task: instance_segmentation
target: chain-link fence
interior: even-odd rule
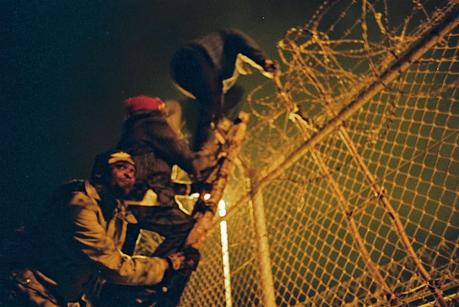
[[[200,266],[193,276],[182,299],[182,306],[336,305],[393,305],[437,303],[455,304],[458,293],[458,210],[459,110],[457,90],[459,70],[458,57],[458,6],[455,1],[343,1],[326,1],[313,16],[304,16],[310,22],[302,27],[292,28],[278,44],[282,73],[275,83],[266,83],[252,92],[245,107],[252,114],[249,128],[236,169],[225,191],[226,215],[220,219],[206,241]],[[270,248],[263,253],[263,240]]]

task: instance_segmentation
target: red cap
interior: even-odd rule
[[[129,114],[136,111],[143,110],[160,110],[164,108],[165,104],[161,99],[157,97],[141,96],[135,96],[137,97],[132,97],[127,99],[123,102],[126,112]]]

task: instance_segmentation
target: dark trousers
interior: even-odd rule
[[[176,206],[139,207],[134,206],[129,208],[135,215],[139,224],[129,224],[123,251],[128,254],[132,254],[134,250],[137,238],[141,229],[150,230],[156,232],[165,238],[155,251],[145,256],[163,257],[183,249],[186,238],[189,232],[192,228],[195,222],[193,218],[183,212]],[[160,284],[153,286],[125,286],[110,284],[105,285],[101,293],[99,301],[95,306],[174,306],[178,305],[183,291],[192,273],[192,269],[184,269],[176,271],[167,270],[165,276]]]
[[[133,254],[138,235],[141,229],[149,230],[157,233],[166,238],[152,254],[144,255],[147,256],[164,257],[170,254],[181,250],[188,234],[194,225],[195,221],[193,218],[185,213],[175,204],[174,206],[158,206],[154,207],[136,206],[130,206],[129,209],[136,217],[139,223],[135,224],[129,224],[126,236],[126,240],[122,251],[128,254]]]
[[[201,50],[193,48],[182,48],[176,52],[171,63],[171,74],[176,83],[186,90],[193,94],[199,102],[200,113],[193,147],[194,150],[200,150],[203,144],[209,139],[210,129],[210,125],[212,121],[217,121],[223,116],[222,112],[223,104],[223,93],[221,77],[206,54]]]

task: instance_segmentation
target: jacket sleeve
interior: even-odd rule
[[[221,31],[225,37],[225,41],[232,46],[232,49],[236,50],[251,59],[256,63],[262,67],[264,67],[267,57],[257,44],[251,37],[244,33],[238,30],[234,29],[226,29]]]
[[[151,147],[154,148],[156,154],[165,160],[172,164],[176,164],[188,173],[198,177],[199,171],[195,165],[194,161],[197,156],[197,154],[191,150],[187,143],[184,140],[180,139],[168,123],[164,117],[156,117],[155,119],[147,122],[147,129],[149,138],[148,141]]]
[[[69,205],[72,223],[72,237],[76,242],[79,249],[88,260],[93,263],[100,272],[102,276],[111,282],[128,285],[149,285],[158,283],[162,280],[164,273],[168,266],[167,261],[161,258],[155,257],[131,256],[122,253],[114,240],[114,234],[108,234],[106,228],[101,221],[103,218],[99,207],[95,201],[82,192],[77,192],[71,200]],[[110,222],[118,223],[116,228],[120,230],[123,244],[126,227],[126,222],[118,218]]]

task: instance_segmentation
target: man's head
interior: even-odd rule
[[[117,196],[122,197],[127,196],[133,188],[135,181],[135,164],[131,156],[127,152],[117,150],[104,153],[97,156],[92,172],[92,183],[105,185],[113,191]]]

